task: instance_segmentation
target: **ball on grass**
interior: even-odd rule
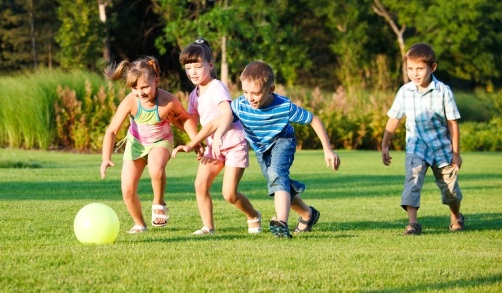
[[[75,218],[74,223],[74,232],[78,240],[83,243],[91,243],[100,244],[113,243],[118,236],[120,225],[118,217],[114,210],[110,207],[101,203],[91,203],[80,209]]]

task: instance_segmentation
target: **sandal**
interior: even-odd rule
[[[147,227],[145,226],[138,225],[134,225],[129,231],[126,232],[129,234],[133,234],[142,233],[147,231]]]
[[[292,238],[292,236],[290,233],[287,223],[276,219],[274,216],[270,222],[270,232],[276,236],[274,237],[281,238]]]
[[[259,233],[262,232],[261,221],[261,214],[257,211],[256,211],[258,214],[258,218],[253,219],[249,220],[247,220],[248,225],[251,224],[255,223],[259,223],[259,226],[257,227],[248,227],[248,233],[253,234]]]
[[[455,232],[460,231],[464,229],[464,221],[467,219],[463,216],[464,215],[460,213],[460,216],[461,220],[453,221],[450,222],[449,230],[453,232]],[[461,227],[459,228],[453,228],[453,225],[458,225]]]
[[[422,231],[422,228],[420,224],[418,223],[409,223],[409,224],[405,229],[404,235],[420,235]]]
[[[298,221],[299,221],[296,227],[294,232],[297,233],[306,232],[310,232],[314,224],[316,224],[320,216],[320,212],[314,208],[315,207],[310,206],[311,211],[309,220],[305,220],[301,217],[299,217]],[[300,223],[306,225],[307,225],[304,229],[300,229],[299,227]]]
[[[168,208],[164,205],[152,205],[152,218],[151,222],[152,226],[159,227],[163,227],[167,225],[169,218],[168,214],[167,216]],[[164,214],[156,214],[155,211],[159,211],[160,210],[164,212]],[[155,223],[159,220],[165,220],[165,222],[163,223]]]
[[[215,234],[215,230],[214,229],[212,230],[207,227],[206,228],[205,226],[200,229],[192,233],[194,235],[210,235]]]

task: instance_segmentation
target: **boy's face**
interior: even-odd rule
[[[242,86],[243,94],[253,109],[257,109],[266,106],[272,102],[273,96],[269,94],[271,94],[275,88],[275,86],[268,88],[262,88],[258,82],[250,80],[242,80]]]
[[[434,63],[431,68],[431,66],[427,65],[425,62],[411,59],[408,59],[406,62],[408,77],[419,89],[423,89],[427,88],[430,83],[432,79],[431,75],[435,70],[438,64]]]

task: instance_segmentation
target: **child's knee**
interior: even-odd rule
[[[231,204],[235,204],[239,199],[239,194],[234,190],[224,190],[223,188],[222,192],[223,198],[224,196],[225,201]]]
[[[442,203],[449,206],[453,204],[457,204],[461,202],[462,198],[462,194],[458,191],[456,190],[452,190],[446,189],[446,190],[442,192]]]

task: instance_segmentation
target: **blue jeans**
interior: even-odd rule
[[[290,193],[291,198],[305,190],[305,184],[291,179],[289,178],[290,172],[290,168],[294,160],[294,155],[296,151],[296,138],[294,137],[278,138],[272,147],[263,153],[256,153],[256,157],[261,169],[262,173],[268,182],[268,190],[269,196],[274,196],[276,191],[286,191]]]

